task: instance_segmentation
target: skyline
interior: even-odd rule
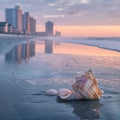
[[[14,3],[12,2],[13,0],[6,0],[4,1],[0,1],[1,6],[0,11],[0,21],[1,21],[5,20],[4,13],[5,8],[12,7],[16,5],[20,5],[21,8],[25,11],[26,11],[30,12],[32,16],[34,16],[37,21],[37,31],[44,31],[44,25],[46,21],[50,20],[50,21],[54,22],[55,26],[55,30],[57,30],[61,31],[63,36],[70,36],[74,37],[81,36],[81,37],[86,36],[120,36],[120,12],[119,14],[120,8],[120,0],[96,0],[85,0],[51,0],[53,1],[46,0],[42,0],[35,2],[35,0],[27,1],[29,0],[22,1],[18,0],[14,0]]]

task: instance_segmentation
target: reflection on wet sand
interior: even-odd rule
[[[46,40],[44,41],[41,42],[41,41],[36,42],[36,52],[48,53],[57,54],[68,54],[75,55],[94,56],[101,56],[105,57],[103,56],[116,57],[114,56],[120,57],[120,53],[116,51],[109,50],[100,48],[93,46],[87,46],[78,44],[66,43],[61,43],[57,41]]]
[[[106,50],[102,51],[98,51],[93,47],[78,45],[74,44],[60,43],[53,42],[53,45],[50,43],[53,48],[49,48],[52,54],[45,54],[45,41],[36,40],[34,45],[34,42],[29,42],[19,45],[15,47],[9,52],[8,46],[4,46],[8,53],[0,59],[0,75],[0,120],[39,120],[37,119],[44,120],[79,120],[109,120],[113,119],[119,120],[120,116],[119,112],[120,106],[119,98],[120,84],[120,74],[119,76],[120,68],[120,57],[117,56],[119,53],[112,51],[110,52],[116,53],[111,57],[105,57],[109,54]],[[101,107],[100,101],[78,101],[59,103],[55,101],[56,97],[51,97],[44,95],[44,94],[47,89],[54,88],[56,89],[65,87],[69,89],[71,84],[73,83],[77,73],[84,70],[90,68],[92,68],[95,72],[95,74],[99,81],[100,87],[104,90],[106,95],[114,95],[117,96],[109,99],[102,99],[103,107]],[[17,67],[14,65],[9,65],[8,63],[14,63],[30,60],[30,64],[25,65],[25,61],[24,64],[17,65]],[[99,56],[99,52],[104,53],[104,57]],[[85,50],[86,50],[86,56],[81,56],[81,54],[85,54]],[[34,56],[35,56],[32,60],[29,56]],[[92,54],[96,54],[96,56],[92,57],[90,55],[94,55]],[[87,54],[91,52],[91,53],[88,57]],[[32,48],[30,44],[33,44]],[[64,55],[68,53],[70,55]],[[73,55],[77,53],[78,55]]]
[[[38,41],[36,42],[30,41],[26,43],[22,44],[20,44],[15,47],[9,52],[5,54],[5,61],[8,63],[15,63],[19,64],[22,63],[22,60],[28,61],[30,57],[36,56],[35,55],[35,53],[39,53],[60,54],[68,54],[73,55],[90,56],[98,56],[107,57],[105,56],[112,57],[120,57],[120,53],[115,51],[107,50],[91,46],[87,46],[76,44],[66,43],[62,43],[54,41],[48,40],[42,40],[44,41],[40,40],[42,41]]]
[[[45,53],[53,53],[53,41],[47,40],[45,40]]]
[[[64,102],[64,104],[70,104],[73,108],[73,113],[79,117],[80,117],[80,120],[93,120],[101,118],[100,117],[100,113],[99,113],[101,105],[102,106],[103,106],[100,102],[99,100],[82,100],[80,101],[76,101],[68,102]],[[58,103],[63,103],[63,101],[61,101],[58,97],[57,100]]]
[[[36,47],[35,51],[37,52],[44,53],[48,53],[51,54],[49,53],[53,54],[54,52],[55,47],[57,42],[56,42],[49,40],[44,40],[42,41],[36,42]]]
[[[28,61],[30,57],[36,56],[35,55],[35,42],[26,42],[28,43],[21,44],[17,46],[16,46],[9,52],[5,54],[5,62],[10,63],[14,63],[18,64],[22,63],[22,60]]]

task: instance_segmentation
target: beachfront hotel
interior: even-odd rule
[[[8,32],[8,26],[7,22],[0,22],[0,33],[4,33]]]
[[[46,27],[46,35],[49,36],[53,36],[54,32],[53,34],[54,25],[53,22],[49,21],[45,23]]]
[[[61,36],[61,32],[57,31],[56,31],[54,35],[54,23],[50,21],[47,21],[45,24],[45,31],[43,32],[36,32],[36,20],[35,18],[31,16],[29,12],[24,12],[23,14],[23,10],[19,7],[21,6],[16,6],[13,8],[6,8],[5,11],[5,21],[1,21],[0,24],[0,33],[13,34],[23,34],[32,35],[47,36]],[[3,23],[7,23],[5,24],[3,26]]]
[[[10,25],[12,25],[13,29],[13,32],[16,33],[22,33],[22,9],[21,11],[20,6],[15,6],[15,8],[7,8],[5,11],[6,18],[6,22]]]
[[[30,33],[34,35],[35,33],[36,35],[36,20],[32,17],[30,17]]]
[[[23,15],[23,20],[22,18],[23,22],[23,32],[27,34],[30,34],[30,17],[29,12],[25,12]]]
[[[18,33],[22,34],[20,33],[27,34],[35,34],[36,30],[36,20],[32,17],[31,17],[29,12],[25,12],[23,15],[22,10],[20,7],[21,6],[16,6],[13,8],[6,8],[5,11],[5,15],[6,21],[10,27],[11,26],[12,26],[12,30],[8,30],[11,31],[8,33]]]
[[[33,34],[33,36],[36,32],[36,20],[32,17],[30,16],[29,12],[25,12],[23,15],[22,19],[23,23],[22,26],[23,24],[23,33],[28,34]]]
[[[36,32],[36,35],[44,37],[47,36],[56,36],[60,37],[61,36],[61,32],[56,30],[54,35],[54,23],[50,21],[47,21],[45,24],[45,31],[40,32]]]

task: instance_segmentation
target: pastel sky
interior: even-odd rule
[[[44,26],[45,22],[49,20],[53,21],[55,25],[55,29],[56,29],[62,32],[63,36],[120,36],[120,0],[0,0],[0,20],[4,20],[4,9],[6,8],[13,7],[16,5],[20,5],[22,10],[25,12],[25,11],[29,11],[32,17],[33,15],[37,20],[37,30],[40,31],[44,31]]]

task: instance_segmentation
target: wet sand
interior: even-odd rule
[[[4,48],[1,48],[0,59],[0,116],[0,120],[39,120],[37,119],[44,120],[51,120],[55,119],[59,120],[63,119],[64,120],[68,119],[71,120],[96,120],[94,119],[103,120],[119,120],[120,118],[119,112],[120,106],[120,74],[119,76],[120,70],[120,52],[111,51],[90,46],[77,45],[71,44],[51,42],[46,43],[43,41],[36,40],[35,42],[29,42],[28,39],[21,39],[24,40],[19,42],[18,46],[15,46],[15,41],[10,44],[14,44],[14,46],[9,47],[9,41],[2,41],[0,44],[4,44]],[[79,75],[83,70],[91,68],[95,73],[96,78],[98,79],[100,88],[104,90],[104,96],[98,101],[92,100],[94,101],[81,101],[63,102],[56,98],[56,96],[47,96],[44,94],[47,89],[54,88],[54,89],[65,88],[72,89],[71,86],[75,79],[75,77]],[[26,52],[27,57],[20,54],[25,50],[29,48],[33,49]],[[18,51],[19,50],[18,54],[14,51]],[[27,44],[23,43],[25,40]],[[18,62],[20,58],[20,62]]]

